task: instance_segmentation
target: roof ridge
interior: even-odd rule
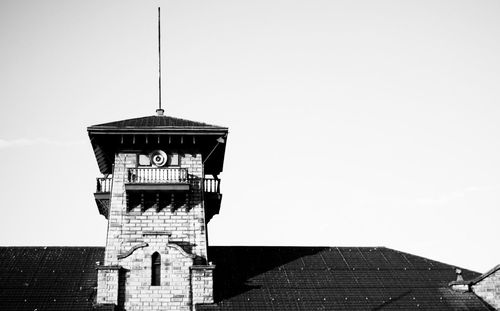
[[[398,253],[403,254],[409,255],[414,257],[419,258],[425,261],[434,263],[455,268],[455,269],[458,268],[462,270],[466,270],[473,273],[480,274],[480,273],[474,270],[470,270],[470,269],[455,265],[432,259],[411,253],[398,250],[386,247],[387,250],[390,250]]]

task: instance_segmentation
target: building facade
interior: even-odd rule
[[[87,129],[100,172],[94,195],[98,210],[108,221],[106,247],[0,247],[0,310],[155,311],[159,310],[226,311],[250,310],[254,311],[365,310],[500,310],[500,265],[483,274],[384,247],[208,246],[207,223],[219,211],[222,198],[219,175],[222,171],[228,128],[165,116],[160,109],[157,115],[95,125]]]
[[[201,303],[213,303],[213,273],[215,266],[209,262],[207,244],[207,224],[211,217],[218,212],[221,198],[218,175],[222,170],[225,145],[228,132],[227,128],[164,116],[160,109],[155,116],[91,126],[88,131],[100,170],[104,177],[98,179],[98,190],[94,196],[100,211],[108,220],[107,237],[104,260],[98,267],[97,304],[118,306],[127,310],[192,310],[194,305]]]

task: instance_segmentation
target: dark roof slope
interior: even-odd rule
[[[203,306],[200,310],[387,310],[493,310],[472,293],[461,293],[451,290],[447,283],[456,279],[455,267],[420,257],[382,247],[373,248],[366,247],[211,247],[209,257],[216,264],[214,289],[216,304]],[[466,279],[475,277],[480,274],[463,269],[463,275]]]
[[[209,258],[216,264],[214,286],[216,304],[200,306],[196,310],[405,310],[493,310],[472,293],[462,293],[451,290],[447,284],[456,278],[453,266],[386,248],[333,247],[230,247],[209,247]],[[0,247],[0,310],[92,310],[97,282],[96,261],[103,261],[104,247]],[[467,279],[478,277],[478,273],[463,269],[462,275]]]
[[[95,287],[97,283],[97,276],[95,268],[95,261],[101,261],[104,256],[104,247],[0,247],[0,310],[91,310],[95,295]]]
[[[205,129],[228,129],[223,127],[208,124],[201,122],[193,121],[167,116],[147,116],[145,117],[135,118],[101,124],[95,125],[88,127],[89,131],[93,130],[126,129],[136,129],[178,128]]]

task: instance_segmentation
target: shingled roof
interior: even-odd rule
[[[382,247],[248,247],[211,247],[209,255],[216,265],[214,280],[215,305],[206,305],[196,310],[373,310],[494,310],[472,293],[460,293],[449,288],[448,282],[456,279],[455,267],[413,255]],[[475,272],[463,270],[463,275],[466,279],[480,276]]]
[[[456,278],[453,266],[382,247],[249,247],[219,246],[209,248],[210,259],[216,264],[214,289],[216,304],[199,306],[197,310],[411,310],[494,310],[470,292],[462,293],[451,290],[447,284]],[[95,262],[104,260],[104,247],[0,247],[0,310],[92,310],[97,282]],[[462,275],[467,279],[478,277],[479,273],[463,269]]]
[[[163,129],[165,130],[170,129],[180,129],[187,130],[185,129],[202,130],[223,130],[227,131],[227,128],[215,125],[212,125],[201,122],[194,121],[168,116],[149,116],[129,119],[94,125],[88,128],[89,132],[104,130],[128,130],[133,129],[137,130],[144,129],[142,130]]]
[[[95,297],[95,288],[97,284],[97,274],[95,268],[96,261],[101,261],[104,256],[104,248],[100,247],[0,247],[0,310],[92,310]]]

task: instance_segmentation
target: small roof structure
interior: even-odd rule
[[[480,282],[494,274],[498,271],[500,270],[500,265],[497,265],[485,273],[473,279],[465,279],[453,281],[449,283],[450,286],[457,285],[467,285],[469,286],[474,285]]]

